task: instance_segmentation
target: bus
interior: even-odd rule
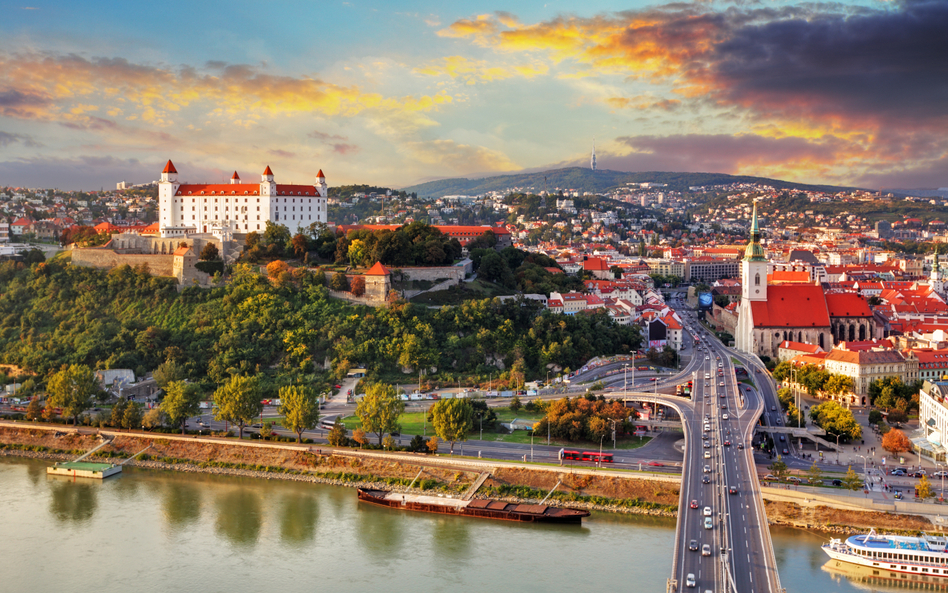
[[[334,427],[336,418],[335,417],[331,418],[321,418],[318,424],[318,428],[324,430],[332,430]]]
[[[600,462],[613,463],[613,454],[604,452],[603,453],[586,451],[582,452],[575,450],[564,450],[562,452],[562,459],[565,460],[595,462]]]

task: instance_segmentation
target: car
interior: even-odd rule
[[[704,440],[703,447],[705,448],[709,448],[710,446],[710,442],[706,440],[705,442]]]
[[[771,407],[771,411],[776,411],[777,407],[772,405]]]
[[[799,484],[803,481],[797,476],[787,476],[786,481]]]
[[[785,442],[786,438],[785,435],[780,435],[779,439],[781,442]]]
[[[710,473],[711,470],[710,465],[704,465],[704,470],[703,468],[704,473]]]
[[[842,480],[838,479],[833,479],[831,483],[833,486],[837,486],[838,487],[843,485],[843,484]]]
[[[702,545],[701,554],[703,556],[711,556],[711,549],[710,545],[706,544]]]
[[[692,539],[689,543],[689,550],[693,551],[697,551],[698,549],[698,544],[696,540]]]
[[[776,423],[778,426],[783,424],[782,420],[781,418],[777,418],[776,421]]]
[[[739,450],[743,450],[744,446],[743,447],[743,443],[738,443],[737,447]]]
[[[335,384],[334,387],[336,389],[341,389],[341,385],[339,384]]]
[[[712,529],[713,527],[713,519],[710,517],[705,517],[704,520],[704,529]]]
[[[711,454],[710,450],[708,450],[704,452],[704,458],[706,459],[710,459],[711,455]]]
[[[719,387],[724,387],[724,382],[719,382]]]
[[[932,477],[948,477],[948,472],[944,471],[940,471],[932,473]]]
[[[690,588],[694,588],[696,585],[695,575],[692,573],[688,573],[687,577],[686,578],[686,586]]]
[[[737,487],[735,486],[730,486],[728,490],[730,495],[736,494],[737,492]]]
[[[729,440],[725,440],[722,445],[726,447],[731,445],[731,442]]]
[[[774,475],[770,474],[767,474],[764,478],[765,481],[772,481],[777,479]]]
[[[726,403],[722,403],[720,407],[722,408],[720,409],[727,409],[727,407]]]
[[[702,479],[702,483],[707,484],[711,483],[710,482],[710,478],[708,475],[704,475]]]
[[[729,418],[728,412],[727,414],[726,412],[722,415],[722,419],[724,420],[728,420]]]
[[[709,506],[705,506],[703,509],[703,515],[709,518],[712,514],[712,508]]]
[[[784,455],[788,455],[789,453],[788,449],[787,448],[783,448],[782,450],[782,454]]]
[[[690,508],[692,509],[696,509],[698,508],[698,504],[696,500],[692,500],[690,504]]]
[[[710,357],[707,355],[706,354],[705,360],[709,360]]]
[[[649,381],[654,382],[658,380],[656,377],[653,377],[649,379],[651,380]]]
[[[659,462],[655,461],[650,461],[652,462],[648,462],[648,466],[659,467],[663,467],[663,464]]]
[[[924,471],[917,471],[912,474],[912,477],[916,478],[920,478],[926,475]]]
[[[708,419],[710,419],[710,415],[711,416],[709,412],[706,412],[705,414],[705,418]]]

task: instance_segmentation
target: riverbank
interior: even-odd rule
[[[298,481],[340,486],[392,489],[409,492],[435,492],[455,496],[464,493],[483,471],[491,475],[476,495],[512,502],[536,503],[556,488],[547,503],[596,511],[677,517],[679,498],[678,477],[550,466],[525,466],[515,463],[418,454],[396,453],[280,443],[146,433],[103,431],[113,441],[89,459],[110,462],[130,457],[148,446],[148,452],[126,465],[147,469]],[[934,531],[941,529],[925,516],[854,509],[842,509],[814,502],[767,501],[766,508],[770,523],[840,534],[863,532],[870,528],[900,532]],[[70,427],[1,423],[0,428],[0,454],[58,461],[70,460],[101,443],[101,436],[86,429],[81,432]]]

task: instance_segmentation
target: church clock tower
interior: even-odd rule
[[[753,209],[753,215],[751,229],[751,241],[746,247],[742,265],[742,300],[757,301],[767,301],[767,274],[769,266],[766,258],[764,249],[760,243],[760,233],[758,225],[756,200]]]

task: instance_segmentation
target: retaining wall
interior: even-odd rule
[[[111,249],[93,248],[80,248],[72,250],[72,263],[80,266],[107,269],[126,264],[132,266],[146,265],[153,276],[173,277],[173,256],[158,254],[121,254]]]

